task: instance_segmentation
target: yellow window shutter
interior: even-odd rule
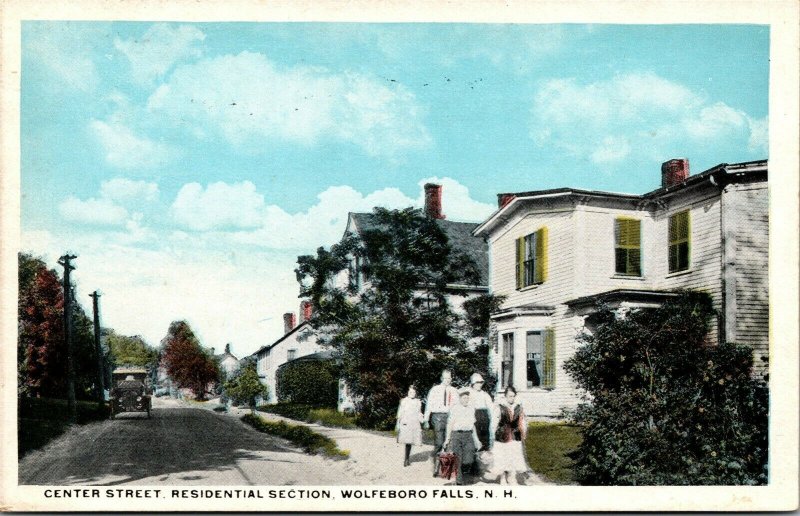
[[[544,332],[544,348],[542,368],[543,375],[542,382],[542,386],[546,388],[555,388],[555,371],[556,367],[555,362],[555,336],[553,328],[547,328]]]
[[[535,262],[534,283],[542,283],[547,280],[548,264],[547,256],[548,240],[548,232],[547,227],[543,227],[536,232]]]
[[[521,237],[516,240],[516,288],[519,289],[523,288],[524,284],[524,244],[524,237]]]

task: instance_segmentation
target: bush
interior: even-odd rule
[[[242,421],[250,425],[259,431],[284,438],[301,447],[307,453],[312,455],[320,453],[333,458],[348,458],[349,452],[338,449],[335,441],[304,426],[289,424],[283,421],[275,422],[266,421],[256,415],[248,414],[242,417]]]
[[[287,363],[278,369],[276,377],[276,392],[279,402],[311,405],[317,407],[337,407],[339,376],[333,360],[296,360]]]
[[[588,396],[573,414],[575,421],[583,426],[583,441],[574,454],[576,479],[584,485],[760,485],[768,482],[768,390],[766,382],[752,378],[752,352],[749,347],[731,343],[707,344],[708,322],[714,314],[710,298],[703,294],[684,292],[658,309],[635,310],[622,317],[603,307],[598,314],[595,334],[582,336],[583,345],[564,367]]]

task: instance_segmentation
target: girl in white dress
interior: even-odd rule
[[[516,390],[510,386],[505,389],[505,398],[496,405],[496,413],[492,421],[496,423],[495,440],[493,448],[494,462],[494,470],[500,473],[500,484],[517,484],[517,474],[526,472],[530,469],[526,462],[523,448],[526,436],[527,424],[523,408],[516,400]]]
[[[416,390],[414,385],[409,387],[407,396],[401,400],[398,410],[396,427],[398,443],[405,443],[405,453],[404,466],[410,466],[410,454],[412,445],[422,445],[422,435],[421,424],[423,421],[423,414],[421,410],[421,402],[416,396]]]

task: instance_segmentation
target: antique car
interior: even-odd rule
[[[151,398],[148,386],[148,373],[146,369],[142,368],[116,368],[112,374],[112,382],[113,387],[110,392],[110,403],[111,407],[110,416],[112,420],[117,414],[125,412],[146,412],[149,419],[150,417],[151,405]]]

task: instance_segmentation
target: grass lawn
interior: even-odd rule
[[[560,484],[570,484],[575,482],[573,476],[571,467],[573,461],[565,454],[574,450],[582,442],[578,426],[561,423],[541,422],[530,422],[528,428],[528,432],[525,444],[529,464],[534,471],[550,481]]]
[[[69,428],[67,400],[40,398],[20,398],[18,402],[18,457],[22,457],[28,452],[42,447],[52,440],[64,433]],[[109,414],[108,407],[99,408],[97,402],[77,401],[77,423],[83,424],[93,421],[107,418]]]
[[[317,408],[307,405],[288,403],[279,403],[272,405],[263,405],[257,408],[260,411],[275,414],[301,421],[318,424],[325,426],[343,428],[356,428],[355,418],[351,415],[339,412],[334,408]]]

